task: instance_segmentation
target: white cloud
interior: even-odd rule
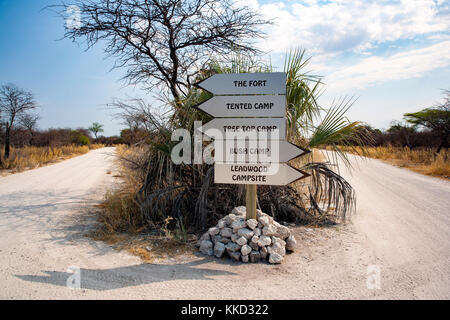
[[[363,52],[380,43],[405,39],[411,39],[420,35],[450,31],[450,20],[448,4],[440,4],[432,0],[369,1],[365,0],[340,0],[323,3],[312,0],[278,2],[260,5],[256,0],[244,2],[253,8],[258,8],[266,18],[275,19],[276,24],[267,29],[269,37],[260,44],[263,50],[273,52],[284,52],[290,48],[300,46],[306,48],[313,53],[337,53],[346,51]]]
[[[351,88],[356,89],[360,89],[383,82],[393,80],[399,80],[420,77],[429,71],[450,66],[450,39],[424,48],[407,51],[384,57],[373,56],[362,60],[354,65],[342,68],[335,71],[324,79],[330,92],[342,92]]]

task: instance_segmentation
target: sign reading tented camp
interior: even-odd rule
[[[241,74],[217,74],[195,85],[214,94],[212,98],[195,107],[211,115],[216,118],[201,127],[201,131],[206,135],[215,139],[215,183],[257,185],[285,185],[309,175],[290,166],[286,162],[299,156],[305,155],[309,151],[285,141],[287,128],[285,115],[286,111],[286,73],[245,73]],[[252,194],[250,204],[255,201],[256,193],[255,189]]]
[[[215,117],[221,118],[226,117],[278,117],[282,118],[285,116],[286,108],[286,97],[283,95],[264,95],[262,96],[215,96],[198,106],[199,109]]]

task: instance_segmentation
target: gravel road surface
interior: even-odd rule
[[[357,190],[357,213],[352,224],[320,229],[298,227],[293,230],[299,242],[298,252],[286,256],[285,263],[279,266],[239,264],[190,254],[171,259],[164,259],[154,264],[143,264],[140,259],[125,252],[117,252],[104,243],[91,240],[84,236],[92,224],[92,219],[86,219],[90,208],[101,200],[106,190],[114,185],[114,148],[104,148],[52,165],[0,178],[0,298],[5,299],[381,299],[422,299],[427,298],[450,299],[450,182],[422,175],[375,160],[363,160],[350,156],[355,169],[351,172],[341,166],[341,172]],[[80,289],[73,289],[77,278],[70,270],[80,271]]]

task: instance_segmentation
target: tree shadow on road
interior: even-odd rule
[[[99,291],[110,290],[135,286],[175,280],[215,280],[209,277],[237,274],[231,272],[206,268],[194,268],[197,266],[211,261],[207,259],[203,259],[186,263],[169,265],[165,264],[145,264],[107,269],[89,269],[81,268],[79,274],[79,283],[81,289],[87,289]],[[61,272],[57,271],[42,271],[47,275],[14,275],[18,278],[26,281],[49,284],[66,287],[70,284],[77,283],[73,281],[78,273]]]

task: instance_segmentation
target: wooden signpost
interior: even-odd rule
[[[257,185],[286,185],[309,175],[286,164],[290,160],[311,152],[286,141],[286,73],[271,73],[217,74],[198,83],[195,86],[213,93],[215,97],[195,107],[211,115],[216,118],[201,127],[201,132],[215,139],[215,183],[236,184],[246,184],[246,199],[247,219],[256,219],[256,201]]]

